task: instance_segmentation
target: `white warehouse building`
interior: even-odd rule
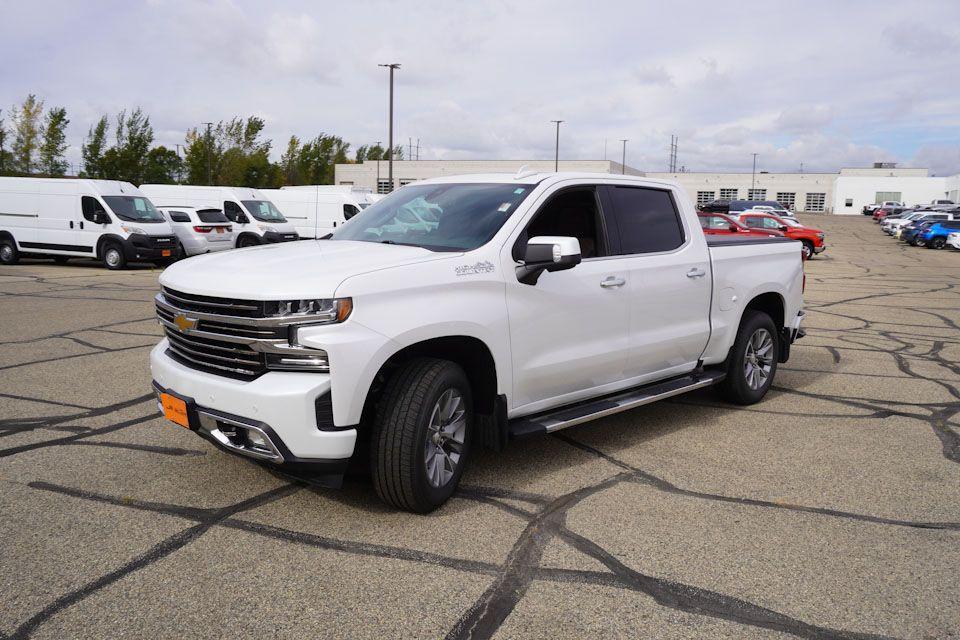
[[[865,205],[894,200],[911,205],[928,203],[935,199],[949,199],[960,203],[960,175],[948,177],[931,177],[925,168],[899,168],[889,163],[875,163],[873,167],[859,168],[844,168],[836,173],[782,173],[646,172],[608,160],[560,160],[558,170],[635,175],[675,181],[685,188],[693,202],[703,204],[718,199],[776,200],[791,210],[843,214],[859,214]],[[335,184],[367,188],[380,193],[387,193],[410,182],[442,176],[479,173],[515,173],[522,167],[538,171],[554,171],[553,160],[397,160],[393,164],[393,184],[388,180],[388,161],[366,161],[362,163],[337,164],[335,168]]]

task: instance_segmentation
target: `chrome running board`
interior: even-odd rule
[[[524,437],[553,432],[628,410],[718,383],[726,377],[725,372],[709,370],[674,378],[595,399],[528,416],[517,418],[509,422],[509,432],[512,438]]]

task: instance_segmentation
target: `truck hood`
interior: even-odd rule
[[[331,297],[342,282],[349,277],[382,269],[433,260],[450,259],[460,253],[439,253],[416,247],[352,241],[307,240],[259,246],[197,256],[177,262],[162,273],[160,283],[168,288],[199,295],[257,300],[275,300]]]

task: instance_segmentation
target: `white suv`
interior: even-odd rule
[[[164,217],[170,224],[177,238],[180,256],[185,257],[225,250],[233,247],[235,235],[230,222],[220,209],[183,206],[157,207]]]

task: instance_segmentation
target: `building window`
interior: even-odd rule
[[[720,188],[720,199],[729,199],[733,200],[738,198],[738,189],[734,188]]]
[[[338,184],[343,185],[351,185],[351,186],[355,183],[352,181],[347,181],[343,180]]]
[[[697,198],[696,202],[697,206],[703,206],[710,203],[715,199],[715,191],[697,191]]]
[[[888,201],[901,202],[902,192],[876,192],[875,204],[881,204]]]
[[[845,206],[848,207],[852,207],[853,205],[853,199],[849,198],[845,199]]]
[[[391,183],[389,179],[379,179],[377,183],[377,194],[387,194],[392,191],[392,187]]]
[[[399,179],[399,186],[403,186],[411,183],[416,181],[413,179],[401,179],[403,178]]]
[[[778,192],[776,195],[776,200],[786,209],[791,211],[795,209],[796,199],[796,193],[792,192]]]
[[[825,193],[807,193],[806,198],[805,211],[810,212],[823,212],[825,203]]]
[[[754,188],[748,190],[748,200],[755,201],[762,201],[766,199],[767,190]]]

